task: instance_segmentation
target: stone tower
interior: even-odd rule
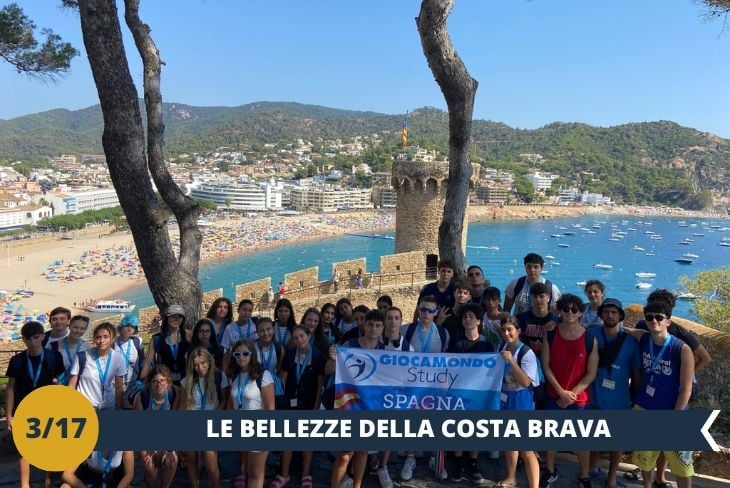
[[[449,163],[444,161],[409,161],[397,158],[392,165],[392,185],[397,192],[395,253],[415,251],[424,251],[427,256],[438,256],[438,229],[442,218],[448,183]],[[479,174],[479,165],[472,164],[473,173],[470,183],[471,190]],[[462,247],[465,251],[467,232],[466,221],[462,237]]]

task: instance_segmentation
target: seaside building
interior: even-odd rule
[[[382,186],[374,186],[372,190],[372,196],[374,205],[378,208],[396,208],[397,204],[397,194],[396,190],[390,187]]]
[[[7,230],[20,228],[26,225],[37,225],[38,221],[44,218],[51,217],[53,211],[51,207],[40,205],[31,205],[27,206],[19,206],[11,208],[0,208],[0,230]]]
[[[298,211],[313,209],[325,212],[331,212],[343,209],[364,209],[373,208],[371,189],[362,189],[342,188],[327,185],[316,187],[300,187],[291,189],[291,208]]]
[[[97,210],[119,206],[119,201],[115,188],[82,191],[49,192],[44,195],[40,195],[39,198],[43,198],[53,206],[54,215],[75,215],[88,210]]]
[[[611,205],[612,203],[611,198],[603,195],[599,193],[589,193],[588,191],[584,191],[580,196],[580,201],[585,204],[592,205]]]
[[[487,204],[504,204],[511,196],[511,191],[509,187],[505,186],[492,184],[490,185],[479,186],[476,191],[477,198]]]
[[[282,210],[282,200],[283,186],[272,181],[262,183],[257,183],[250,180],[243,174],[239,179],[224,178],[203,182],[196,182],[191,185],[191,196],[195,198],[213,200],[219,207],[250,211]]]
[[[554,174],[544,175],[539,172],[536,172],[531,174],[526,175],[526,177],[530,182],[533,186],[536,191],[543,191],[549,189],[551,186],[553,181],[557,179],[559,176]]]
[[[562,205],[566,205],[576,203],[581,200],[581,194],[578,188],[573,187],[571,188],[560,188],[558,192],[557,199],[557,203]]]

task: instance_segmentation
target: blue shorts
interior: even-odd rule
[[[572,404],[565,408],[559,407],[557,403],[557,399],[551,398],[553,397],[547,396],[545,403],[545,410],[585,410],[587,407],[584,405],[580,405]]]
[[[524,388],[516,391],[508,390],[503,390],[502,394],[507,396],[506,401],[501,401],[501,410],[535,410],[535,403],[532,390],[528,388]]]

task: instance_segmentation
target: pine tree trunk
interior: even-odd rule
[[[79,7],[84,43],[99,97],[104,119],[103,145],[112,181],[129,224],[141,264],[157,307],[163,308],[170,304],[179,304],[185,307],[188,323],[197,320],[202,293],[197,277],[199,264],[201,236],[197,224],[200,208],[182,194],[164,165],[162,157],[162,140],[164,129],[161,118],[161,98],[159,88],[159,56],[149,36],[149,29],[136,18],[138,0],[125,0],[127,23],[131,28],[145,66],[145,101],[147,105],[148,143],[145,150],[145,135],[138,95],[128,67],[115,0],[79,0]],[[150,180],[151,173],[162,198],[176,216],[180,230],[181,250],[179,260],[175,256],[167,228],[170,212],[159,205]]]
[[[445,25],[456,0],[423,0],[419,14],[416,21],[424,53],[430,68],[446,100],[449,114],[449,177],[442,221],[439,227],[439,253],[441,259],[450,259],[454,264],[456,273],[463,277],[466,266],[462,242],[470,180],[472,173],[469,157],[474,99],[478,85],[477,81],[473,79],[452,44]]]

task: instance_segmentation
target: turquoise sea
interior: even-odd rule
[[[581,286],[576,283],[594,278],[600,280],[607,286],[607,296],[618,298],[626,305],[630,303],[643,303],[650,292],[656,288],[666,288],[679,292],[678,278],[682,275],[692,276],[699,271],[728,266],[730,262],[730,248],[718,245],[724,237],[730,240],[730,221],[720,221],[655,217],[638,219],[624,217],[593,215],[567,219],[486,222],[470,225],[467,246],[467,263],[480,265],[493,285],[503,290],[511,279],[523,275],[522,258],[527,252],[536,252],[546,258],[545,276],[558,285],[563,293],[568,292],[584,297]],[[394,253],[394,240],[341,236],[336,238],[288,245],[202,265],[198,276],[205,291],[223,287],[225,295],[233,298],[235,285],[270,276],[274,289],[286,273],[318,265],[320,281],[330,279],[332,263],[362,257],[367,258],[367,271],[378,271],[380,256]],[[153,305],[153,300],[146,286],[140,286],[126,291],[120,298],[129,300],[141,307]],[[679,300],[675,311],[677,315],[692,318],[691,301]],[[698,255],[692,264],[681,264],[673,261],[687,253]],[[637,272],[656,273],[654,279],[642,279],[635,276]],[[638,282],[650,283],[652,287],[643,290],[635,288]],[[609,265],[611,269],[593,268],[598,263]],[[661,239],[652,239],[651,235],[660,235]]]

